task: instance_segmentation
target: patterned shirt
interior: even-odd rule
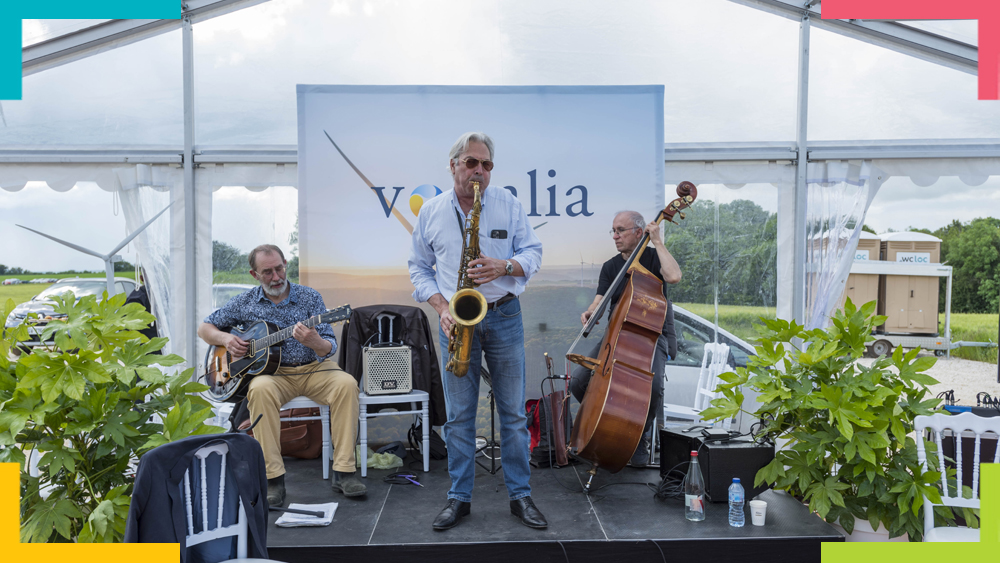
[[[208,316],[204,321],[224,330],[240,325],[246,328],[255,322],[263,320],[274,323],[280,330],[327,311],[321,295],[315,289],[288,282],[290,288],[288,297],[276,305],[265,295],[260,285],[231,299],[228,303]],[[291,336],[281,344],[282,364],[300,364],[328,358],[337,350],[337,342],[331,325],[322,322],[315,327],[320,336],[332,344],[330,353],[319,358],[315,352]]]
[[[460,207],[453,189],[432,198],[422,206],[413,232],[411,251],[408,264],[411,280],[415,288],[413,296],[417,302],[423,302],[440,292],[446,300],[450,300],[458,286],[458,271],[461,260],[466,217]],[[504,276],[477,288],[490,304],[509,293],[520,295],[524,291],[529,280],[541,267],[542,245],[529,223],[525,212],[519,201],[506,189],[498,187],[488,187],[483,194],[479,226],[480,251],[488,257],[504,260],[514,259],[522,266],[524,277]]]

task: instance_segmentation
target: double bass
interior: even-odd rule
[[[594,370],[573,426],[570,443],[577,456],[593,463],[585,490],[589,491],[591,481],[599,467],[615,474],[626,465],[639,443],[648,412],[654,374],[650,372],[656,347],[667,313],[667,301],[663,293],[662,281],[640,264],[639,259],[650,239],[646,232],[604,296],[587,324],[573,343],[566,356],[568,360]],[[624,289],[612,315],[597,358],[589,358],[572,352],[581,338],[588,336],[601,317],[611,298],[623,284]],[[655,223],[665,220],[674,223],[675,214],[684,219],[681,210],[690,207],[697,196],[697,188],[690,182],[684,181],[677,185],[677,197],[658,213]]]

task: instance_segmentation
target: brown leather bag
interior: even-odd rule
[[[282,456],[288,456],[303,459],[315,459],[321,456],[322,448],[322,426],[320,420],[310,420],[308,421],[294,421],[282,422],[280,432],[281,452]],[[304,408],[288,409],[280,411],[280,417],[320,416],[320,408]],[[249,428],[251,422],[248,418],[238,428],[243,429]],[[253,436],[253,432],[249,431],[249,435]]]

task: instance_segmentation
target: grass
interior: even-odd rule
[[[951,322],[952,342],[959,341],[997,342],[1000,319],[997,314],[960,314],[952,313]],[[998,348],[963,347],[952,351],[951,356],[960,358],[997,364],[998,358]],[[939,317],[940,326],[944,327],[944,316],[942,313]]]
[[[731,305],[719,305],[719,326],[738,337],[751,343],[756,339],[756,333],[752,327],[753,323],[757,321],[760,316],[774,318],[776,309],[769,307],[739,306]],[[705,319],[710,322],[714,322],[715,316],[715,309],[713,304],[687,303],[675,304]]]
[[[9,299],[13,299],[16,304],[26,302],[52,284],[35,284],[24,283],[16,285],[0,285],[0,305],[4,304]],[[25,281],[37,278],[49,278],[60,279],[77,277],[82,278],[97,278],[104,279],[106,274],[102,272],[96,273],[70,273],[48,274],[25,274],[0,276],[0,281],[10,278],[17,278]],[[114,276],[122,278],[135,279],[134,271],[116,272]]]
[[[995,314],[974,314],[952,313],[951,318],[952,341],[997,342],[999,317]],[[719,323],[720,327],[751,343],[756,340],[756,333],[751,326],[761,316],[774,318],[774,308],[760,307],[719,305]],[[998,360],[998,348],[962,347],[952,351],[951,355],[954,357],[996,364]],[[710,321],[714,320],[715,313],[713,304],[676,303],[681,307]],[[945,314],[941,313],[939,321],[943,331]]]
[[[248,272],[233,271],[229,272],[223,271],[215,271],[213,274],[213,284],[230,283],[235,283],[248,284],[254,286],[259,285],[259,282],[254,279]],[[299,277],[290,277],[287,279],[293,283],[299,283]]]

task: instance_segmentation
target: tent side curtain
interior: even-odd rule
[[[178,181],[182,181],[182,169],[174,164],[81,163],[0,163],[0,189],[10,192],[20,191],[30,182],[44,182],[55,191],[64,192],[83,182],[94,183],[104,190],[109,192],[143,186],[166,191]],[[297,187],[297,164],[243,163],[237,164],[201,164],[196,169],[196,184],[198,189],[210,188],[213,192],[225,186],[243,186],[252,191],[261,191],[273,186],[286,186]],[[132,175],[119,171],[128,169],[135,170]]]

